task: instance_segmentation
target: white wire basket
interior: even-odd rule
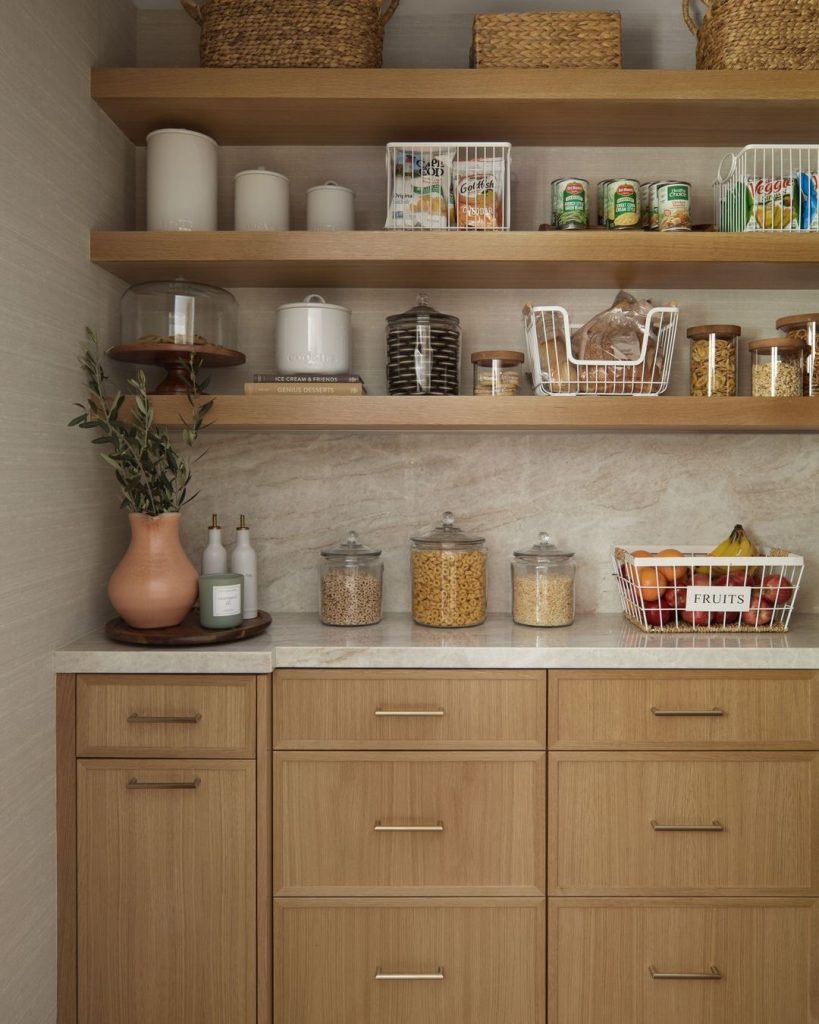
[[[665,633],[691,633],[784,632],[788,630],[804,569],[804,557],[777,549],[770,549],[767,554],[751,557],[713,557],[703,553],[710,548],[706,545],[675,547],[682,557],[635,557],[634,552],[653,550],[648,547],[615,548],[613,554],[614,573],[626,619],[646,632]]]
[[[819,231],[819,145],[798,146],[778,145],[751,145],[734,154],[728,154],[721,163],[715,183],[715,223],[721,232],[762,232]]]
[[[535,394],[550,396],[605,395],[657,396],[666,391],[669,383],[679,312],[676,307],[653,307],[646,319],[639,357],[631,359],[580,359],[574,355],[568,311],[561,306],[535,306],[527,309],[524,318],[526,343]]]
[[[386,146],[387,201],[386,228],[392,230],[460,230],[509,231],[511,218],[511,144],[504,142],[408,143],[394,142]]]

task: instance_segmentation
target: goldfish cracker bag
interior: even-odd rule
[[[456,224],[459,230],[498,230],[508,226],[504,224],[505,164],[503,156],[487,156],[463,160],[456,160],[454,166],[456,210]]]

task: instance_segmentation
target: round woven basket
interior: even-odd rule
[[[298,67],[365,68],[381,66],[384,28],[401,0],[388,0],[382,10],[382,0],[203,0],[181,0],[182,6],[201,26],[200,61],[204,67]]]
[[[697,68],[713,70],[819,70],[819,0],[701,0],[708,9],[699,28],[691,13],[691,0],[682,0],[683,15],[687,25],[697,37]]]

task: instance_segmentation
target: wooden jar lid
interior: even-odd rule
[[[690,327],[687,332],[687,337],[692,340],[701,340],[706,339],[712,334],[728,337],[737,337],[741,335],[742,331],[741,327],[737,325],[723,324],[717,324],[713,325],[703,325]]]
[[[770,351],[774,348],[791,351],[802,350],[807,348],[806,344],[800,339],[787,337],[768,339],[761,339],[748,342],[748,347],[749,351],[759,351],[763,352]]]
[[[472,353],[471,360],[473,364],[497,360],[510,365],[515,365],[523,363],[525,359],[524,354],[518,351],[506,350],[487,350]]]

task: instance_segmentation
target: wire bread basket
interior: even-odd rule
[[[819,145],[798,146],[778,145],[750,145],[735,154],[728,154],[721,163],[715,183],[715,222],[721,232],[760,232],[819,231]]]

